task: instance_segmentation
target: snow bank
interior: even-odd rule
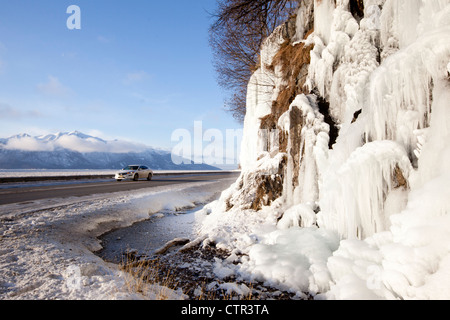
[[[327,271],[326,264],[333,251],[336,250],[338,241],[333,233],[315,228],[292,228],[282,231],[275,231],[264,235],[260,242],[251,247],[248,254],[248,261],[243,263],[241,272],[248,270],[252,273],[252,279],[264,281],[268,284],[287,291],[292,291],[300,295],[305,292],[312,293],[317,293],[327,289],[331,279]]]
[[[141,191],[61,200],[56,199],[36,202],[31,206],[14,205],[0,206],[0,240],[2,244],[0,251],[0,299],[52,300],[56,299],[69,300],[178,299],[186,298],[182,293],[154,285],[137,284],[142,288],[141,292],[134,291],[136,279],[119,270],[117,266],[108,264],[93,253],[102,248],[97,237],[113,229],[129,226],[136,222],[148,219],[150,215],[161,209],[175,210],[187,206],[192,207],[197,203],[207,201],[217,193],[233,181],[225,179],[221,181],[192,183],[176,186],[159,187]]]
[[[226,260],[217,262],[215,273],[218,277],[227,278],[230,274],[235,275],[237,280],[244,280],[250,282],[262,281],[269,286],[294,293],[300,298],[305,298],[305,292],[318,293],[327,288],[330,279],[326,266],[327,260],[337,248],[339,243],[339,238],[335,232],[319,229],[315,227],[304,228],[296,227],[286,228],[290,223],[285,220],[276,228],[276,211],[273,206],[265,208],[257,214],[244,210],[237,209],[227,212],[220,210],[221,201],[219,200],[208,205],[201,211],[197,212],[197,221],[201,227],[199,234],[208,237],[203,242],[205,246],[215,242],[217,248],[230,251],[232,255]],[[310,208],[306,206],[297,209],[302,217],[312,217]]]

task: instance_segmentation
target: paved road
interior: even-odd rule
[[[122,192],[162,186],[173,185],[194,182],[209,181],[233,177],[238,177],[238,173],[221,173],[219,174],[198,174],[178,176],[166,176],[156,177],[151,181],[142,180],[138,181],[128,181],[116,182],[115,180],[99,181],[93,181],[81,183],[76,181],[71,184],[56,184],[41,186],[28,186],[25,184],[19,187],[0,189],[0,205],[26,202],[47,199],[55,198],[78,197],[91,195],[118,192]]]

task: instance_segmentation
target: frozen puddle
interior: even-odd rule
[[[193,240],[193,236],[195,224],[195,212],[201,209],[203,204],[195,208],[176,212],[165,211],[160,212],[154,215],[149,219],[135,224],[129,227],[116,230],[106,233],[98,239],[102,242],[103,249],[96,254],[106,261],[114,263],[119,263],[123,262],[124,254],[132,251],[136,251],[141,255],[151,256],[168,242],[176,238],[187,238]]]
[[[137,208],[149,211],[150,215],[148,219],[136,221],[134,224],[114,229],[103,234],[97,238],[101,243],[101,250],[94,253],[107,262],[119,264],[123,262],[124,256],[127,252],[137,252],[141,255],[151,256],[155,255],[155,251],[162,248],[169,242],[178,238],[185,238],[193,240],[197,237],[194,235],[196,224],[196,212],[200,210],[207,204],[219,198],[223,190],[230,186],[237,178],[233,177],[203,184],[194,184],[190,189],[174,190],[166,194],[158,194],[147,198],[131,208],[131,212]]]

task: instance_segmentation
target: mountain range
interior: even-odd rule
[[[118,140],[109,141],[79,132],[75,131],[38,136],[32,136],[28,134],[20,134],[5,138],[0,138],[0,169],[118,169],[130,164],[146,164],[154,170],[219,170],[219,168],[205,164],[175,164],[172,160],[171,151],[153,148],[140,144]]]

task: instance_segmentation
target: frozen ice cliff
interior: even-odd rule
[[[301,0],[296,16],[281,26],[265,41],[260,54],[261,64],[249,82],[241,157],[242,175],[221,197],[197,214],[201,223],[200,236],[205,242],[230,251],[230,258],[217,267],[231,269],[240,277],[266,282],[278,287],[322,299],[450,299],[450,0]]]

